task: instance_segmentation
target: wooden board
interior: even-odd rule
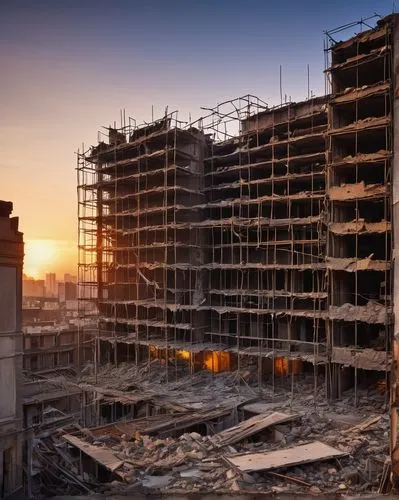
[[[84,453],[89,456],[93,459],[101,464],[109,470],[113,472],[119,467],[123,464],[123,461],[119,460],[110,450],[104,447],[100,447],[94,446],[80,439],[75,436],[68,434],[66,434],[61,437],[67,442],[81,450]]]
[[[265,414],[257,415],[241,422],[235,426],[222,431],[216,434],[211,438],[213,443],[219,447],[231,445],[261,431],[268,427],[297,419],[299,415],[292,415],[278,412],[274,412],[268,415]]]
[[[244,472],[251,472],[265,470],[274,469],[312,462],[321,461],[344,456],[346,453],[336,449],[316,440],[315,442],[291,448],[269,452],[235,455],[226,458],[230,463],[239,469]]]

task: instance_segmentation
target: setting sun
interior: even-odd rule
[[[57,241],[51,240],[41,239],[39,240],[26,240],[25,246],[24,273],[31,277],[38,278],[42,276],[47,272],[52,269],[57,259],[58,249]]]

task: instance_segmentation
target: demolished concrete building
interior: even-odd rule
[[[97,304],[99,324],[82,329],[82,339],[90,333],[95,371],[102,364],[162,360],[167,382],[177,378],[176,360],[186,362],[190,374],[205,368],[215,372],[251,369],[259,386],[285,385],[290,391],[292,400],[303,397],[294,380],[302,374],[314,376],[314,406],[340,398],[347,389],[353,388],[355,406],[361,389],[372,388],[384,394],[387,405],[391,389],[393,407],[392,422],[396,422],[397,351],[394,318],[397,279],[394,283],[396,242],[392,235],[397,196],[395,181],[396,60],[399,54],[398,16],[393,15],[380,20],[375,27],[340,43],[334,40],[335,32],[328,33],[326,77],[329,89],[325,96],[272,107],[250,94],[215,106],[206,117],[187,125],[178,121],[177,112],[138,127],[133,119],[121,119],[121,127],[109,127],[107,140],[78,155],[79,257],[80,315],[85,317],[85,304]],[[392,451],[396,449],[396,424],[392,428]],[[229,132],[231,122],[240,128],[236,133]]]
[[[99,361],[138,360],[160,349],[167,360],[171,351],[184,352],[194,370],[197,352],[228,352],[228,357],[215,357],[215,363],[239,364],[244,357],[257,364],[260,376],[276,373],[279,358],[295,360],[285,371],[322,370],[328,382],[328,394],[335,398],[348,385],[356,386],[356,378],[368,375],[383,378],[390,368],[390,342],[392,318],[391,285],[392,250],[391,237],[392,80],[391,69],[392,18],[388,18],[371,31],[331,47],[332,64],[327,71],[332,83],[332,94],[300,103],[290,103],[270,109],[249,95],[231,102],[238,109],[240,132],[235,136],[217,142],[209,132],[223,117],[222,104],[213,110],[212,123],[181,128],[174,114],[146,126],[109,129],[109,144],[103,143],[79,155],[81,243],[80,284],[86,293],[81,299],[98,303],[100,317],[96,347]],[[226,136],[222,129],[212,134]]]

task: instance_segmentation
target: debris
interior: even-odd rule
[[[154,488],[159,489],[164,488],[168,485],[172,478],[172,476],[170,475],[165,475],[163,476],[145,476],[145,477],[142,483],[144,487],[150,488]]]
[[[190,469],[185,471],[180,472],[180,476],[184,478],[194,478],[192,477],[199,478],[201,477],[205,474],[198,469]]]
[[[352,434],[358,432],[363,432],[370,427],[380,422],[382,417],[379,415],[377,416],[372,416],[368,418],[367,419],[351,428],[344,431],[344,434]]]
[[[298,415],[288,415],[283,413],[275,412],[270,415],[258,415],[246,420],[235,426],[220,432],[212,437],[212,442],[219,447],[234,444],[271,426],[277,424],[294,420],[298,418]]]
[[[234,480],[231,486],[231,490],[234,491],[240,491],[241,489],[241,488],[238,481],[236,480]]]
[[[299,478],[295,477],[291,475],[287,476],[289,475],[280,474],[275,472],[268,471],[268,475],[269,475],[285,480],[291,481],[293,482],[301,485],[310,487],[312,485],[311,484]]]

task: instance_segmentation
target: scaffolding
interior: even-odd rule
[[[249,94],[205,109],[206,115],[191,123],[179,122],[177,112],[167,113],[161,119],[139,125],[131,118],[107,129],[104,141],[101,135],[98,145],[78,154],[79,240],[79,283],[82,324],[90,333],[95,363],[143,362],[158,358],[164,362],[166,382],[177,377],[178,361],[187,363],[189,374],[205,366],[211,369],[252,370],[259,386],[289,389],[292,398],[302,395],[295,375],[302,374],[312,382],[314,404],[341,396],[346,389],[353,387],[356,405],[359,388],[364,381],[388,383],[391,360],[392,310],[392,151],[393,145],[392,22],[389,16],[374,27],[338,44],[334,38],[341,28],[326,34],[326,95],[297,103],[286,102],[274,107]],[[86,312],[99,317],[95,329],[87,317]],[[342,28],[353,29],[357,23]]]
[[[324,133],[327,126],[326,99],[322,97],[299,103],[285,103],[274,108],[257,109],[253,115],[233,102],[233,107],[239,110],[240,129],[237,136],[210,143],[208,156],[205,160],[205,183],[208,202],[204,216],[209,233],[207,276],[210,317],[210,330],[206,332],[206,341],[227,344],[236,355],[238,370],[249,364],[256,364],[259,385],[269,380],[274,391],[277,376],[291,386],[292,394],[294,390],[294,376],[308,365],[315,375],[315,397],[316,401],[318,372],[325,364],[325,329],[326,311],[325,264],[324,260],[325,234],[323,219],[325,166],[325,144]],[[214,109],[215,116],[222,116],[219,109]],[[224,111],[223,116],[231,117],[231,113]]]
[[[108,129],[108,144],[101,140],[97,146],[78,155],[79,237],[80,260],[79,269],[80,299],[84,316],[88,304],[95,303],[98,314],[98,326],[94,340],[96,362],[117,362],[123,359],[137,360],[141,357],[140,342],[155,345],[157,341],[165,341],[165,373],[169,376],[169,343],[180,341],[194,343],[201,329],[200,319],[196,309],[202,299],[199,276],[203,248],[200,228],[191,227],[192,222],[199,221],[200,208],[204,195],[201,190],[204,140],[203,134],[193,128],[183,129],[177,118],[177,111],[149,124],[136,125],[131,118],[128,125]],[[129,342],[123,342],[123,338],[135,340],[134,348],[129,353]]]
[[[387,388],[389,379],[392,318],[392,266],[391,215],[392,197],[391,193],[392,173],[391,164],[393,141],[392,114],[392,23],[388,19],[344,42],[334,42],[336,34],[354,27],[355,22],[327,33],[326,73],[329,93],[329,124],[327,138],[328,174],[327,178],[328,234],[327,258],[335,264],[329,267],[329,294],[331,361],[331,389],[333,397],[341,397],[342,391],[353,385],[357,404],[357,389],[366,379],[377,380],[383,377]],[[363,28],[367,20],[363,20],[356,24]],[[390,394],[386,391],[386,404]],[[347,346],[352,348],[349,356]]]

